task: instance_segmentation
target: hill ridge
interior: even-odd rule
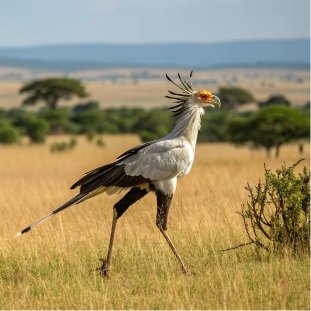
[[[97,43],[85,44],[81,43],[69,44],[58,44],[22,47],[0,48],[0,65],[6,65],[39,69],[49,69],[54,67],[65,70],[85,69],[90,69],[98,67],[105,68],[114,66],[145,67],[177,67],[204,68],[238,66],[260,66],[265,65],[286,67],[291,66],[306,67],[310,66],[310,53],[309,38],[303,39],[282,39],[274,40],[270,39],[206,43],[193,43],[181,42],[177,43],[127,44]]]

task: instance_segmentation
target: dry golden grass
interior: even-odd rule
[[[196,159],[192,172],[180,182],[171,209],[168,230],[189,267],[195,274],[183,275],[170,251],[155,225],[155,196],[150,194],[132,207],[120,220],[118,224],[110,279],[102,279],[93,270],[101,264],[97,259],[105,256],[109,236],[112,214],[112,206],[119,198],[102,195],[66,210],[19,239],[14,237],[17,231],[61,204],[75,194],[67,189],[82,173],[112,160],[125,149],[139,143],[135,135],[105,137],[106,148],[99,148],[80,137],[77,148],[70,153],[50,154],[48,144],[41,146],[25,146],[1,147],[0,178],[1,182],[0,195],[2,221],[0,229],[0,309],[130,309],[309,309],[309,260],[307,256],[298,258],[290,256],[280,257],[255,252],[252,246],[225,253],[218,250],[247,240],[240,220],[236,212],[247,198],[243,187],[247,181],[254,184],[263,174],[263,162],[271,168],[280,167],[283,162],[290,163],[298,159],[297,146],[289,145],[282,148],[280,158],[267,160],[263,151],[251,151],[245,148],[236,148],[227,144],[203,144],[198,146]],[[65,140],[66,138],[53,137],[49,140]],[[306,154],[306,164],[311,156]]]

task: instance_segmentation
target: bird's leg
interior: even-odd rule
[[[108,277],[109,273],[109,266],[111,261],[112,251],[113,244],[116,226],[118,218],[117,211],[114,205],[113,212],[113,217],[111,230],[110,239],[109,243],[107,256],[106,259],[101,259],[102,261],[103,262],[101,267],[96,270],[99,270],[100,271],[100,275]]]
[[[187,271],[186,267],[184,263],[172,242],[169,236],[166,232],[167,228],[167,221],[168,217],[169,209],[173,196],[174,195],[167,195],[160,191],[156,191],[157,201],[157,209],[156,224],[162,234],[179,262],[182,272],[186,273]]]
[[[114,205],[113,212],[113,217],[111,231],[110,239],[108,249],[107,255],[106,259],[102,259],[103,263],[101,267],[96,270],[100,270],[100,275],[108,277],[109,273],[109,268],[111,261],[113,244],[116,227],[117,221],[128,208],[134,203],[140,199],[148,193],[149,192],[145,189],[141,189],[137,187],[133,187],[123,198]]]

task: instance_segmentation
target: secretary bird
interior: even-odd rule
[[[59,212],[74,204],[80,203],[103,192],[109,195],[118,193],[124,190],[129,190],[122,199],[113,206],[113,215],[110,239],[106,258],[99,269],[101,276],[108,276],[111,262],[113,244],[117,221],[130,206],[150,192],[154,192],[157,200],[157,207],[156,224],[176,257],[183,272],[188,272],[185,265],[166,231],[169,208],[179,179],[190,172],[194,158],[198,132],[200,128],[201,117],[204,113],[204,107],[214,107],[220,108],[221,103],[218,97],[207,90],[196,91],[192,86],[192,70],[189,79],[184,81],[178,73],[180,84],[175,83],[167,74],[166,78],[178,88],[179,92],[167,91],[171,94],[165,97],[173,100],[177,105],[170,108],[173,112],[173,116],[177,118],[175,126],[171,132],[163,138],[142,144],[127,151],[120,155],[115,162],[97,168],[88,172],[70,188],[80,187],[80,192],[70,200],[47,215],[23,229],[16,236],[22,235]]]

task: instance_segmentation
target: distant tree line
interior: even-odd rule
[[[43,143],[48,134],[85,134],[89,137],[99,134],[134,133],[138,134],[143,141],[153,140],[162,137],[171,130],[174,124],[174,120],[166,108],[147,110],[139,108],[117,108],[101,109],[99,103],[95,101],[88,101],[76,105],[72,108],[64,107],[57,107],[59,99],[67,99],[74,95],[80,97],[87,97],[87,92],[78,80],[67,82],[63,79],[49,79],[41,80],[42,84],[31,82],[22,87],[21,92],[27,92],[31,100],[25,98],[23,103],[27,105],[43,101],[47,106],[33,112],[23,108],[16,108],[8,110],[0,110],[0,143],[4,144],[17,143],[21,136],[28,136],[32,143]],[[282,96],[272,96],[267,101],[258,104],[258,111],[252,112],[240,113],[236,108],[248,102],[254,102],[254,97],[246,90],[234,87],[235,88],[220,88],[218,94],[222,101],[222,109],[218,110],[208,109],[202,120],[202,128],[198,138],[198,142],[229,142],[240,145],[245,144],[255,148],[262,147],[266,149],[268,157],[271,153],[271,149],[275,149],[275,155],[278,156],[282,145],[292,141],[302,142],[309,138],[309,126],[310,114],[308,105],[300,109],[292,108],[290,102]],[[55,91],[58,95],[50,95]],[[59,90],[55,85],[60,85]]]
[[[0,111],[0,144],[17,143],[22,135],[28,136],[33,143],[43,143],[48,134],[84,134],[89,135],[100,134],[137,133],[143,141],[153,140],[161,137],[170,131],[174,124],[174,120],[166,108],[147,110],[135,108],[100,109],[98,103],[94,102],[83,103],[71,108],[64,107],[56,109],[43,108],[35,112],[20,108]],[[199,134],[199,142],[230,142],[236,144],[247,144],[253,147],[262,147],[266,149],[269,156],[274,147],[278,156],[281,145],[288,142],[309,139],[309,109],[297,109],[285,106],[270,106],[251,113],[240,113],[228,110],[220,110],[216,111],[211,109],[205,114],[202,120],[202,128]]]

